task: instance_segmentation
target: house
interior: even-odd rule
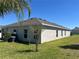
[[[75,34],[79,34],[79,27],[74,27],[76,28],[72,29],[71,33],[72,35]]]
[[[30,18],[30,19],[23,21],[19,23],[16,23],[8,25],[3,28],[5,32],[6,31],[11,33],[15,31],[16,31],[18,39],[20,40],[18,41],[27,42],[31,42],[35,43],[37,41],[34,39],[38,39],[38,42],[41,43],[42,43],[55,40],[66,37],[69,37],[71,32],[70,29],[67,28],[57,24],[49,22],[40,18]],[[35,28],[35,29],[32,28],[36,27]]]

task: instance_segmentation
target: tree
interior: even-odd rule
[[[12,12],[17,15],[19,19],[18,18],[20,25],[21,23],[20,24],[20,19],[23,15],[24,17],[24,10],[27,9],[28,13],[28,15],[30,18],[31,10],[29,3],[31,0],[0,0],[0,16],[4,17],[5,15],[11,12]]]
[[[40,25],[39,24],[39,23],[34,22],[31,27],[30,27],[32,32],[34,33],[35,45],[35,51],[38,52],[39,51],[38,46],[39,46],[39,42],[41,31],[42,26]],[[33,19],[31,20],[38,21],[38,19],[37,19]]]
[[[23,17],[24,13],[24,9],[27,9],[28,10],[28,14],[30,14],[27,16],[30,16],[31,10],[29,5],[29,1],[31,0],[0,0],[0,16],[4,16],[8,13],[12,12],[15,13],[18,17],[21,13]]]
[[[36,46],[36,50],[35,48],[36,52],[38,52],[38,48],[39,40],[40,29],[42,28],[37,28],[40,26],[35,26],[34,31],[34,35]]]
[[[0,0],[0,16],[4,17],[5,15],[11,12],[15,13],[18,17],[19,19],[17,20],[20,20],[21,17],[24,16],[24,9],[27,9],[28,13],[29,18],[30,17],[31,9],[29,5],[30,0]]]
[[[22,14],[23,17],[24,14],[24,9],[27,9],[28,11],[28,16],[30,17],[31,10],[29,5],[29,1],[31,0],[0,0],[0,16],[4,16],[3,17],[7,14],[11,12],[15,13],[18,17]],[[38,39],[36,39],[36,51],[38,51]],[[39,26],[30,26],[35,29],[41,29],[37,27]]]

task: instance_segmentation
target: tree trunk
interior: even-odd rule
[[[38,52],[38,39],[36,39],[36,52]]]

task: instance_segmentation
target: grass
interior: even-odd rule
[[[35,45],[33,44],[27,45],[27,44],[13,43],[4,42],[0,42],[0,59],[79,59],[79,46],[75,45],[77,46],[73,46],[73,44],[78,43],[79,43],[79,35],[76,35],[66,38],[61,39],[50,42],[49,42],[42,44],[39,45],[39,52],[34,52],[35,48]]]

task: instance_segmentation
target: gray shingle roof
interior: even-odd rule
[[[62,26],[55,23],[50,22],[42,19],[40,18],[31,18],[27,20],[25,20],[23,21],[19,23],[14,23],[6,26],[9,27],[16,26],[20,26],[20,23],[21,23],[22,26],[31,25],[42,25],[54,27],[64,29],[69,30],[71,30],[67,28]]]

